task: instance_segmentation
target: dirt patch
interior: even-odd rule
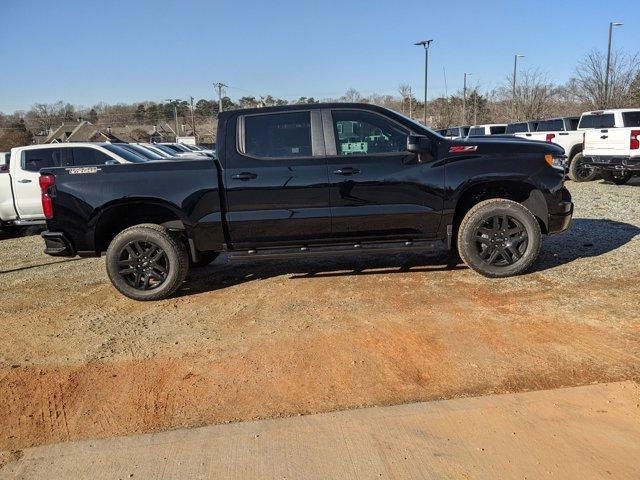
[[[101,258],[66,261],[43,256],[39,237],[2,240],[0,282],[7,293],[0,308],[0,449],[6,462],[24,447],[79,438],[109,436],[223,422],[479,394],[509,392],[640,378],[640,323],[639,242],[640,194],[624,189],[631,199],[626,207],[609,212],[615,220],[602,221],[599,203],[590,210],[581,210],[580,196],[592,195],[587,188],[596,188],[613,203],[622,190],[597,184],[572,188],[577,202],[575,231],[546,240],[537,272],[506,280],[483,279],[467,269],[447,270],[439,259],[410,255],[236,265],[218,264],[192,273],[177,298],[153,303],[133,302],[117,294],[108,283]]]

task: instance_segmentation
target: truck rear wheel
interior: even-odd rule
[[[458,250],[463,261],[475,271],[487,277],[499,278],[517,275],[526,271],[537,259],[541,245],[541,232],[539,222],[528,209],[519,203],[506,199],[491,199],[479,203],[470,209],[462,220],[458,233]]]
[[[575,182],[586,182],[590,181],[595,180],[598,174],[596,170],[592,167],[585,165],[584,158],[582,153],[577,153],[571,160],[568,171],[568,175],[571,180]]]
[[[154,224],[140,224],[126,229],[118,234],[109,245],[106,256],[107,273],[114,287],[126,296],[135,300],[149,301],[167,298],[178,289],[186,277],[189,266],[189,260],[186,248],[178,236],[162,226]]]
[[[624,185],[632,178],[633,174],[632,172],[620,172],[606,171],[603,176],[605,181],[612,183],[616,185]]]

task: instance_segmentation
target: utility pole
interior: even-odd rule
[[[176,142],[177,142],[178,133],[179,131],[178,124],[177,105],[178,99],[166,99],[166,101],[172,104],[174,109],[175,126],[175,130]]]
[[[191,116],[192,118],[192,125],[194,137],[198,138],[197,137],[196,126],[195,120],[194,105],[194,97],[190,95]]]
[[[412,118],[412,90],[410,86],[409,89],[409,118]]]
[[[466,124],[466,102],[467,82],[467,76],[473,75],[470,73],[464,73],[463,92],[463,103],[462,107],[463,111],[462,116],[463,117],[462,122],[463,125]]]
[[[428,87],[428,59],[429,47],[433,40],[432,38],[428,40],[424,40],[416,43],[413,45],[419,46],[423,46],[425,53],[425,76],[424,99],[424,118],[423,122],[426,127],[427,121],[427,109]]]
[[[224,88],[228,87],[224,83],[218,82],[219,83],[214,83],[214,87],[217,89],[219,108],[219,113],[223,111],[222,100],[222,96],[223,88]]]
[[[613,27],[624,25],[618,22],[610,22],[609,26],[608,45],[607,57],[606,66],[605,76],[604,91],[604,103],[603,107],[608,107],[609,97],[609,85],[610,67],[611,55],[612,39],[612,35]]]
[[[524,55],[518,54],[514,54],[514,63],[512,89],[512,95],[513,109],[514,121],[517,120],[516,95],[516,86],[517,66],[518,58],[524,58]]]

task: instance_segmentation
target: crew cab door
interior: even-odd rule
[[[32,219],[43,218],[40,187],[39,184],[40,170],[44,168],[57,167],[68,165],[67,149],[52,146],[51,148],[47,148],[29,149],[23,150],[19,162],[15,162],[11,169],[12,175],[12,180],[15,204],[18,215],[22,219]]]
[[[435,237],[439,226],[443,205],[441,193],[444,186],[444,167],[433,160],[421,162],[419,156],[406,151],[407,137],[411,130],[392,119],[372,111],[353,109],[334,109],[323,111],[329,176],[332,219],[332,233],[334,237],[355,239],[424,238]]]
[[[227,205],[227,219],[232,245],[236,248],[291,244],[305,244],[317,239],[325,240],[330,236],[331,226],[327,168],[322,133],[321,114],[319,110],[290,111],[242,115],[230,120],[227,131],[224,161],[224,169]]]

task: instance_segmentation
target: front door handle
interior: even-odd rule
[[[257,174],[250,172],[241,172],[243,173],[232,175],[231,179],[238,180],[244,181],[256,179],[258,176]]]
[[[32,183],[32,180],[28,179],[21,179],[17,181],[20,183]]]
[[[344,167],[340,169],[338,169],[333,171],[334,174],[339,175],[352,175],[359,174],[361,170],[351,167]]]

